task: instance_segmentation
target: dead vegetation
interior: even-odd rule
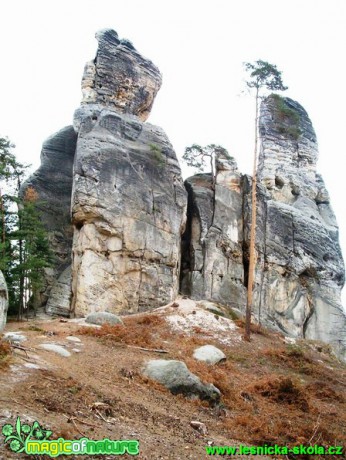
[[[0,370],[5,367],[7,366],[12,350],[10,345],[8,341],[4,340],[3,337],[0,337]]]
[[[124,326],[102,326],[99,330],[83,328],[78,332],[101,338],[110,344],[112,341],[149,347],[167,347],[170,359],[184,359],[189,369],[203,380],[218,387],[222,393],[222,404],[217,413],[228,436],[257,445],[268,443],[283,445],[307,444],[340,445],[346,437],[346,421],[345,386],[346,370],[344,365],[336,361],[325,348],[321,349],[313,343],[285,344],[279,334],[274,334],[258,325],[252,325],[253,338],[250,344],[242,343],[229,347],[221,346],[229,359],[225,362],[213,367],[192,358],[193,351],[197,346],[210,343],[220,346],[214,336],[209,340],[205,338],[205,331],[195,328],[192,336],[177,335],[170,331],[163,317],[156,315],[148,315],[142,318],[127,318]],[[160,386],[135,375],[135,381],[152,385],[154,390],[158,390]],[[243,327],[243,320],[237,320],[236,325]],[[202,402],[198,402],[202,406],[206,405]]]
[[[72,332],[79,334],[85,345],[84,351],[76,357],[76,364],[63,372],[39,371],[35,380],[26,391],[25,404],[40,408],[51,416],[61,416],[64,421],[54,434],[68,438],[86,435],[92,438],[110,436],[116,425],[119,435],[126,432],[118,426],[134,424],[145,437],[148,430],[162,429],[168,446],[180,438],[182,443],[196,443],[203,446],[208,439],[194,430],[186,431],[189,420],[198,420],[207,426],[209,439],[233,439],[251,445],[275,444],[282,445],[343,445],[346,435],[346,366],[335,359],[326,348],[315,343],[301,342],[285,345],[283,338],[262,328],[253,334],[251,342],[236,342],[232,345],[219,344],[216,336],[205,337],[205,331],[196,329],[191,335],[173,332],[162,314],[144,314],[124,318],[124,325],[105,325],[99,328],[79,327]],[[205,402],[187,400],[181,396],[173,396],[160,385],[142,376],[141,367],[145,360],[155,358],[155,350],[166,350],[165,358],[185,361],[189,369],[205,382],[212,383],[222,392],[222,401],[219,407],[210,408]],[[207,343],[217,345],[227,356],[226,362],[211,366],[195,360],[192,355],[196,347]],[[56,323],[48,329],[55,330],[57,337],[63,337],[65,324]],[[10,349],[0,341],[0,363],[4,346],[4,356]],[[185,456],[185,450],[181,447],[179,458],[198,458]],[[29,327],[32,336],[41,332]],[[291,459],[305,458],[296,456]]]

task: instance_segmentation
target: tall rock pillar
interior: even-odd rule
[[[173,299],[178,294],[180,265],[180,238],[185,226],[186,196],[176,155],[165,133],[158,127],[144,122],[149,115],[155,96],[161,85],[161,75],[154,64],[140,55],[129,41],[118,39],[116,32],[106,29],[96,35],[99,44],[95,60],[86,65],[82,81],[83,99],[81,107],[75,113],[74,126],[78,136],[74,167],[72,198],[72,220],[74,228],[72,274],[72,312],[78,317],[93,311],[126,312],[135,312],[163,305]]]
[[[341,357],[346,358],[346,317],[341,305],[340,294],[344,284],[345,270],[338,238],[338,227],[322,177],[316,171],[318,152],[316,137],[311,121],[303,107],[293,100],[272,95],[262,102],[260,122],[261,149],[259,159],[258,177],[259,183],[259,228],[257,244],[259,262],[256,279],[256,304],[260,315],[265,322],[278,325],[282,330],[294,336],[321,340],[332,344]]]

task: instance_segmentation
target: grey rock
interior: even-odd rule
[[[197,376],[191,373],[184,362],[173,360],[152,360],[146,363],[146,366],[144,370],[144,375],[160,383],[170,390],[174,394],[182,394],[193,399],[197,397],[203,400],[207,400],[213,403],[217,403],[220,399],[220,392],[213,384],[203,384]]]
[[[197,360],[205,362],[209,364],[216,364],[219,362],[226,360],[226,356],[221,350],[216,347],[212,345],[204,345],[194,350],[193,357]]]
[[[21,194],[24,195],[29,186],[34,189],[38,196],[38,207],[42,214],[42,220],[47,231],[52,250],[55,256],[54,267],[45,270],[45,276],[46,284],[44,292],[40,293],[41,297],[41,305],[45,305],[50,295],[52,287],[58,278],[71,263],[71,252],[73,232],[71,221],[70,212],[72,185],[72,173],[77,137],[72,126],[68,126],[55,133],[44,142],[41,154],[41,165],[37,171],[31,175],[21,188]],[[51,304],[48,310],[52,313],[60,313],[58,306],[56,311]]]
[[[23,366],[30,369],[40,369],[40,366],[34,363],[26,362],[28,363],[24,363]]]
[[[338,227],[322,177],[316,171],[318,152],[316,136],[311,121],[302,106],[289,98],[283,98],[278,106],[276,96],[270,96],[262,102],[259,125],[261,145],[258,169],[256,242],[257,261],[254,288],[253,316],[263,324],[297,338],[313,338],[332,344],[339,357],[346,359],[346,316],[341,304],[340,295],[345,279],[345,269],[338,238]],[[214,191],[210,175],[197,175],[185,181],[189,196],[187,231],[183,238],[182,277],[182,291],[195,299],[203,298],[232,306],[241,311],[245,310],[251,211],[252,177],[240,175],[233,161],[227,159],[218,159],[216,171],[216,183]]]
[[[77,337],[71,336],[67,336],[66,338],[68,341],[80,344],[81,342],[81,340]]]
[[[71,302],[72,292],[72,278],[71,265],[69,265],[61,274],[52,286],[49,297],[46,307],[46,312],[49,314],[69,317],[70,315]]]
[[[123,322],[120,317],[109,312],[104,312],[100,311],[102,312],[89,313],[85,320],[86,323],[92,323],[90,324],[100,325],[108,323],[109,325],[123,324]]]
[[[45,350],[50,351],[51,351],[64,357],[70,357],[71,355],[71,353],[63,347],[59,345],[51,343],[43,343],[45,344],[40,344],[39,347]]]
[[[210,174],[199,174],[189,178],[185,183],[189,196],[188,220],[185,233],[183,237],[182,278],[182,292],[197,300],[205,299],[222,303],[239,309],[243,309],[246,293],[244,282],[243,251],[243,208],[242,177],[233,158],[219,154],[216,160],[216,177],[214,190]]]
[[[161,86],[162,78],[158,68],[150,61],[137,52],[133,45],[128,40],[120,40],[116,32],[110,29],[99,30],[96,36],[98,43],[98,50],[94,60],[86,64],[82,81],[83,103],[98,104],[116,109],[117,112],[136,115],[144,122],[149,115],[156,95]]]
[[[27,340],[27,337],[21,333],[20,332],[10,331],[12,332],[8,332],[4,333],[4,339],[12,342],[19,343],[23,342]]]
[[[346,316],[342,308],[340,294],[344,284],[345,270],[338,238],[338,229],[335,217],[329,202],[329,196],[321,177],[316,171],[318,152],[316,137],[310,120],[304,109],[296,102],[288,98],[283,99],[285,105],[296,113],[294,124],[291,117],[279,119],[274,97],[269,97],[261,104],[260,129],[262,143],[259,160],[258,177],[259,181],[258,232],[257,244],[259,259],[256,274],[255,301],[255,313],[264,323],[278,328],[293,337],[303,337],[321,340],[332,344],[337,354],[344,359],[346,355]],[[250,187],[248,187],[247,194],[248,209]],[[293,122],[295,135],[291,136]]]
[[[6,324],[7,317],[8,303],[8,294],[7,285],[3,274],[0,270],[0,330],[1,332],[4,328]]]
[[[125,104],[124,110],[96,98],[97,103],[84,104],[76,111],[74,124],[78,135],[77,151],[74,167],[74,181],[72,197],[72,213],[74,232],[72,278],[72,310],[76,316],[84,316],[94,310],[108,311],[113,313],[142,311],[167,304],[176,297],[179,288],[180,242],[186,219],[186,194],[181,177],[181,171],[174,151],[163,130],[140,120],[137,108]],[[101,47],[108,46],[110,37],[107,32],[107,42],[100,40],[97,58],[105,52]],[[145,93],[151,83],[146,77],[138,83]],[[116,93],[117,78],[123,78],[115,73],[111,80]],[[137,67],[137,53],[131,65]],[[132,53],[133,49],[126,47],[125,53]],[[114,44],[119,40],[111,33]],[[128,65],[127,72],[133,71]]]

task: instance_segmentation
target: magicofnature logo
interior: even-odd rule
[[[35,440],[39,441],[46,440],[51,436],[52,432],[41,427],[39,423],[36,420],[31,426],[28,424],[22,424],[19,416],[14,426],[10,424],[5,424],[2,429],[2,433],[5,437],[5,444],[9,443],[9,447],[13,452],[20,453],[25,451],[26,445],[29,440]]]
[[[2,428],[2,433],[5,437],[4,443],[14,452],[38,455],[48,455],[51,457],[57,457],[61,455],[105,455],[109,454],[116,455],[122,455],[126,454],[135,455],[139,455],[139,440],[111,440],[107,438],[100,440],[94,440],[84,437],[80,439],[71,440],[67,440],[61,437],[56,440],[47,439],[52,435],[52,431],[45,429],[36,421],[32,425],[22,424],[19,416],[14,426],[10,424],[5,424]]]

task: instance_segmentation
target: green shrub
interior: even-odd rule
[[[274,112],[276,128],[280,134],[286,135],[294,140],[298,139],[302,132],[300,128],[300,116],[298,112],[288,106],[284,98],[276,94],[272,94],[270,97],[274,102]]]

